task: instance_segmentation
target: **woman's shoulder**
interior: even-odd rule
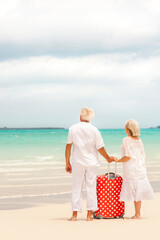
[[[138,141],[142,142],[141,138],[137,137],[138,138],[134,138],[132,137],[128,136],[124,138],[123,137],[123,141],[134,141],[137,142],[135,141],[139,142]]]
[[[124,138],[123,139],[123,144],[126,145],[132,145],[136,144],[137,145],[138,144],[143,145],[143,143],[141,139],[140,138],[136,139],[132,138],[128,136]]]
[[[124,137],[122,141],[125,142],[127,142],[129,139],[129,137]]]
[[[125,137],[124,139],[123,137],[122,143],[122,147],[127,147],[131,145],[131,143],[130,139],[127,138],[129,137]]]

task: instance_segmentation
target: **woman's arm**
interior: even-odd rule
[[[125,157],[123,157],[120,159],[115,158],[115,161],[118,162],[128,162],[126,161],[130,160],[131,157],[123,156]]]

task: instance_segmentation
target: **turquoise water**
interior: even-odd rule
[[[42,158],[46,159],[52,156],[52,160],[56,162],[62,161],[64,158],[64,150],[67,138],[68,130],[66,129],[56,129],[52,130],[0,130],[0,162],[5,161],[4,162],[8,161],[17,160],[27,161],[28,160],[35,161],[38,159]],[[160,158],[160,154],[159,150],[160,146],[160,129],[141,129],[141,138],[144,144],[147,156],[147,160],[151,159]],[[120,154],[120,147],[123,139],[126,135],[123,129],[102,129],[101,132],[107,151],[111,154]]]
[[[54,129],[56,130],[1,130],[0,133],[0,161],[7,160],[29,160],[29,159],[33,160],[33,161],[37,159],[37,157],[53,156],[53,158],[58,160],[59,162],[62,158],[64,153],[64,148],[67,134],[67,130],[58,130]]]
[[[0,130],[0,209],[9,209],[32,206],[37,204],[63,202],[70,201],[71,187],[71,182],[72,180],[71,175],[65,172],[65,160],[64,155],[66,142],[68,133],[67,129],[54,129],[49,130]],[[141,138],[145,146],[147,171],[149,179],[155,192],[160,191],[160,129],[141,129]],[[116,155],[120,156],[121,154],[120,148],[122,143],[122,139],[126,136],[124,129],[101,129],[100,131],[104,140],[105,145],[107,152],[111,155]],[[97,174],[104,174],[107,170],[107,165],[105,160],[100,156],[102,163]],[[118,173],[122,175],[122,164],[118,164]]]

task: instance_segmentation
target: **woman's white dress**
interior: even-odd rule
[[[129,137],[127,137],[123,139],[122,149],[121,147],[122,153],[123,158],[124,156],[131,157],[129,161],[123,163],[123,181],[122,188],[120,196],[120,201],[140,201],[146,199],[152,199],[154,198],[154,194],[151,186],[146,173],[145,156],[144,147],[142,142],[141,139],[137,140],[133,139]]]

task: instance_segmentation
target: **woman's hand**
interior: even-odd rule
[[[118,162],[119,161],[117,157],[113,156],[110,156],[111,161],[109,162],[114,162],[112,161]]]
[[[114,161],[117,162],[119,162],[119,159],[116,157],[114,157]]]

